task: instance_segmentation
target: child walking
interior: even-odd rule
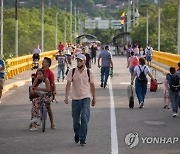
[[[166,79],[164,82],[164,88],[163,92],[164,96],[164,109],[170,109],[170,100],[168,86],[168,82]]]

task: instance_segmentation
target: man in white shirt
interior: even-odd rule
[[[148,66],[151,66],[152,56],[153,52],[153,48],[148,44],[146,49],[145,49],[147,64],[148,62]]]

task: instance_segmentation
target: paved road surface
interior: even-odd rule
[[[126,66],[126,58],[122,57],[114,57],[114,76],[111,80],[110,83],[106,89],[100,88],[100,78],[98,66],[93,66],[96,82],[97,105],[91,108],[91,115],[86,146],[82,147],[78,144],[74,144],[73,135],[71,111],[71,103],[67,105],[63,104],[65,83],[57,83],[57,99],[60,104],[52,104],[53,112],[56,126],[56,130],[51,130],[50,128],[49,119],[47,125],[47,130],[44,134],[41,131],[31,132],[28,129],[30,118],[31,103],[28,99],[28,87],[31,83],[26,83],[24,86],[13,89],[4,94],[0,108],[0,154],[111,154],[180,154],[180,148],[180,138],[180,116],[176,118],[172,118],[172,111],[163,109],[163,99],[162,86],[160,86],[157,92],[151,93],[148,91],[145,103],[145,109],[138,109],[137,99],[133,110],[128,108],[127,93],[127,87],[130,81],[129,72]],[[133,148],[128,148],[124,141],[127,134],[130,134],[137,138],[131,138],[128,143],[132,146],[136,144],[139,139],[139,144]],[[157,73],[157,77],[158,81],[163,81],[164,75],[158,72]],[[161,143],[152,143],[155,137],[159,142],[161,138]],[[136,131],[138,134],[139,138],[137,136]],[[172,143],[174,138],[174,143]]]

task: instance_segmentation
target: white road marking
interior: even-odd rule
[[[109,80],[109,85],[110,101],[110,105],[111,121],[111,154],[118,154],[118,142],[117,135],[116,120],[115,110],[114,101],[112,86],[110,78]]]
[[[130,85],[130,82],[120,82],[120,85]],[[148,82],[148,85],[150,85],[150,82]]]
[[[55,82],[56,85],[62,85],[66,84],[66,82]]]

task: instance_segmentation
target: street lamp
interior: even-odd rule
[[[66,44],[66,15],[64,15],[64,44]],[[66,12],[66,7],[65,9],[65,14]]]
[[[1,57],[3,57],[3,0],[1,0]]]
[[[177,49],[177,54],[180,54],[180,0],[178,0],[178,34],[177,38],[178,36]]]
[[[148,1],[146,0],[147,5],[146,3],[147,7],[147,15],[146,19],[147,17],[146,28],[146,43],[148,46],[149,42],[149,21],[148,17],[149,19],[148,10]]]
[[[18,57],[18,0],[16,0],[15,3],[15,47],[16,57]]]
[[[70,42],[72,45],[72,0],[70,2]]]
[[[42,26],[41,33],[41,49],[43,53],[44,49],[44,0],[42,0],[42,17],[41,22]]]
[[[75,31],[75,36],[76,38],[77,28],[77,24],[76,20],[77,16],[76,5],[75,8],[75,20],[73,21],[75,21],[74,25]]]
[[[55,49],[57,49],[58,39],[58,0],[56,0],[56,9],[55,22],[56,29],[55,32]]]
[[[161,30],[160,23],[160,0],[158,0],[158,51],[160,51],[160,28]]]

